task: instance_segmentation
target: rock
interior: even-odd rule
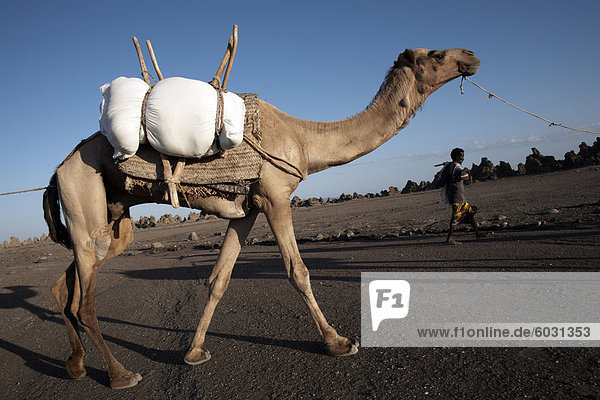
[[[572,150],[564,154],[563,168],[579,168],[585,166],[583,157],[577,154]]]
[[[584,160],[585,165],[592,165],[594,164],[589,162],[593,159],[592,148],[589,146],[584,142],[582,142],[579,146],[579,151],[578,155],[580,156],[582,160]]]
[[[338,199],[338,201],[342,202],[344,201],[348,201],[353,199],[352,195],[348,194],[342,193]]]
[[[153,227],[157,226],[156,225],[156,218],[153,216],[147,217],[143,216],[134,224],[136,228],[140,228],[143,229]]]
[[[356,236],[355,232],[349,229],[343,232],[341,236],[347,239],[349,239],[355,236]]]
[[[518,176],[519,175],[525,175],[527,172],[525,165],[523,163],[519,163],[517,169]]]
[[[191,232],[188,237],[188,240],[191,241],[197,241],[199,240],[198,236],[196,232]]]
[[[199,220],[200,220],[202,214],[194,212],[190,212],[187,219],[188,222],[195,222]]]
[[[414,182],[410,180],[408,180],[404,188],[402,189],[401,194],[405,194],[413,192],[416,192],[418,189],[418,185]]]
[[[479,166],[472,164],[471,175],[471,179],[476,180],[483,181],[497,179],[496,168],[492,162],[485,157],[482,157],[481,161]]]
[[[162,243],[158,242],[154,242],[153,244],[152,242],[151,248],[154,249],[159,249],[164,248],[164,245]]]
[[[552,208],[546,211],[548,212],[546,213],[551,214],[558,214],[560,211],[559,210],[555,208]]]
[[[21,246],[21,243],[19,239],[13,236],[10,237],[10,242],[8,247],[16,247]]]
[[[321,241],[325,239],[325,235],[324,235],[321,233],[320,233],[316,235],[315,240],[316,241]]]
[[[517,175],[517,172],[513,170],[509,163],[502,161],[500,161],[499,165],[495,167],[495,172],[498,179],[500,179],[510,177]]]
[[[161,216],[157,223],[159,225],[165,225],[177,223],[181,223],[182,221],[181,217],[178,215],[173,216],[170,214],[166,214],[162,216]]]
[[[556,161],[553,156],[543,156],[536,148],[532,148],[532,154],[527,156],[525,166],[527,173],[537,173],[554,171],[560,169],[562,166],[560,162]]]
[[[291,201],[290,203],[292,207],[298,207],[302,200],[297,196],[294,196]]]
[[[313,197],[305,200],[301,200],[298,196],[294,196],[290,203],[291,207],[309,207],[311,206],[324,204],[327,202],[321,197],[319,198]],[[352,195],[349,199],[348,196],[350,195],[341,194],[345,198],[342,200],[341,198],[339,201],[344,201],[352,199]],[[360,196],[362,199],[362,196],[355,193],[354,196]],[[334,203],[338,201],[335,200],[331,201],[327,201]],[[355,197],[358,198],[360,197]]]

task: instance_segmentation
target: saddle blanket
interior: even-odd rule
[[[223,157],[219,154],[199,159],[195,158],[187,158],[185,167],[180,177],[180,182],[185,184],[202,185],[221,183],[238,183],[258,178],[264,159],[244,140],[239,146],[224,152]],[[160,154],[152,146],[141,144],[134,155],[124,161],[118,161],[118,166],[121,172],[131,177],[149,180],[164,180]],[[252,135],[255,142],[260,143],[260,132],[258,108],[258,94],[238,94],[244,101],[246,110],[244,122],[243,136]],[[175,164],[176,159],[172,158],[170,163]]]

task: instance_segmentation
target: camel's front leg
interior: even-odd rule
[[[209,298],[199,323],[192,343],[189,350],[184,359],[187,364],[194,365],[200,364],[209,360],[211,356],[209,352],[203,348],[206,333],[216,307],[228,286],[232,271],[244,241],[248,235],[259,213],[258,209],[252,209],[247,216],[241,219],[235,219],[230,221],[217,262],[208,280],[209,290]]]
[[[358,353],[358,343],[341,336],[328,324],[316,301],[312,291],[309,276],[309,272],[300,255],[293,229],[289,197],[280,195],[274,198],[264,200],[263,209],[272,230],[276,238],[285,266],[288,278],[297,290],[308,307],[312,317],[324,341],[327,353],[338,356],[352,355]]]

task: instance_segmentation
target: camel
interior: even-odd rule
[[[376,149],[408,124],[410,119],[430,94],[457,77],[476,74],[480,63],[471,51],[464,49],[451,49],[440,51],[423,49],[406,50],[399,55],[372,102],[365,110],[345,120],[333,122],[317,122],[295,118],[262,101],[259,105],[262,146],[265,151],[295,167],[301,174],[294,174],[272,162],[266,162],[261,170],[260,179],[251,186],[248,194],[238,196],[234,199],[214,196],[192,196],[187,199],[190,208],[199,209],[230,219],[217,261],[208,280],[209,296],[192,342],[184,358],[186,364],[195,365],[208,361],[211,353],[204,348],[206,332],[216,307],[228,286],[234,265],[244,242],[259,213],[264,213],[278,244],[288,278],[306,304],[324,344],[326,353],[336,356],[349,356],[358,352],[358,342],[339,335],[327,322],[312,292],[308,269],[301,258],[293,230],[290,197],[303,177],[334,166],[345,164]],[[129,212],[130,206],[146,203],[168,203],[164,196],[164,183],[157,181],[132,195],[124,189],[125,176],[117,168],[112,158],[113,149],[103,135],[96,134],[80,143],[56,170],[44,195],[44,214],[52,240],[74,250],[74,260],[51,289],[63,315],[72,351],[66,363],[68,374],[76,380],[86,375],[83,363],[85,353],[79,335],[82,326],[101,354],[112,388],[121,389],[137,385],[142,375],[125,369],[114,357],[104,341],[99,329],[94,300],[98,271],[103,264],[123,251],[132,240],[132,222]],[[60,222],[61,205],[65,223]]]

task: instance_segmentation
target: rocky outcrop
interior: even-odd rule
[[[412,181],[413,180],[408,180],[404,188],[402,189],[401,194],[405,194],[413,192],[415,192],[418,190],[418,186],[417,183]]]
[[[495,167],[495,174],[498,179],[501,179],[514,176],[518,174],[518,172],[513,170],[509,163],[502,161],[500,161],[499,165]]]
[[[157,222],[157,225],[165,225],[177,223],[181,223],[183,221],[182,218],[178,215],[173,216],[170,214],[165,214],[161,216]]]
[[[290,203],[292,207],[306,207],[323,204],[332,204],[359,199],[366,199],[391,196],[399,194],[401,193],[398,188],[394,186],[390,186],[387,190],[383,190],[377,194],[369,193],[363,195],[356,192],[349,194],[343,193],[337,198],[332,198],[326,199],[313,197],[306,200],[302,200],[297,196],[293,197]]]
[[[483,157],[479,165],[472,164],[471,173],[472,180],[479,181],[485,181],[490,180],[497,179],[496,168],[492,162],[485,157]]]
[[[409,180],[403,189],[402,188],[401,194],[405,194],[407,193],[424,191],[429,189],[432,188],[432,183],[428,181],[422,181],[418,184],[415,182]]]
[[[325,200],[322,198],[318,198],[314,197],[304,200],[300,199],[298,196],[294,196],[290,203],[292,207],[306,207],[315,205],[320,204],[325,204]]]
[[[202,213],[190,212],[187,219],[187,222],[191,222],[189,223],[195,222],[201,219],[202,217]]]
[[[562,168],[562,163],[558,161],[552,156],[545,156],[540,153],[536,148],[532,148],[532,154],[526,157],[525,168],[527,174],[536,173],[549,172],[557,170]]]
[[[30,245],[33,245],[48,241],[50,238],[46,234],[42,234],[38,239],[38,237],[28,238],[21,242],[19,238],[11,236],[9,241],[5,240],[0,244],[0,248],[11,248]]]
[[[600,164],[600,138],[597,138],[593,145],[590,147],[583,141],[579,146],[580,150],[578,154],[583,160],[583,166],[587,166],[596,165]]]
[[[155,217],[153,216],[148,217],[144,216],[141,216],[139,220],[134,223],[134,227],[143,229],[157,226],[157,222]]]
[[[579,168],[585,166],[584,160],[583,157],[571,150],[572,151],[566,152],[564,157],[563,166],[565,168]]]

